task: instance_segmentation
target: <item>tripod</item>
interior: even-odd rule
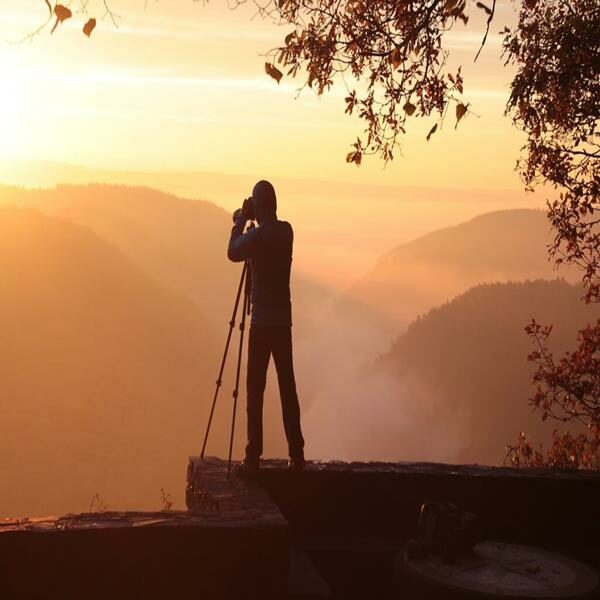
[[[203,443],[201,454],[201,458],[204,458],[207,443],[213,418],[217,400],[222,383],[222,379],[233,331],[236,320],[242,292],[244,290],[242,314],[239,327],[240,331],[240,335],[235,380],[235,387],[233,393],[233,407],[231,428],[228,457],[228,462],[227,477],[230,477],[232,461],[232,454],[234,438],[236,418],[242,355],[246,320],[246,316],[250,314],[251,303],[250,302],[251,272],[250,261],[247,259],[244,263],[234,305],[231,319],[229,322],[229,328],[214,395]]]

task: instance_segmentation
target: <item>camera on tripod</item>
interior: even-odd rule
[[[245,259],[235,301],[232,316],[229,322],[229,329],[218,376],[201,452],[201,458],[204,459],[207,444],[219,392],[223,381],[223,374],[240,304],[241,302],[242,308],[241,318],[239,326],[240,332],[235,381],[235,387],[233,393],[233,409],[231,430],[229,446],[227,477],[230,477],[232,462],[232,457],[240,377],[246,317],[251,314],[251,294],[252,280],[250,259]],[[251,221],[249,229],[255,228],[255,216],[252,198],[245,198],[242,207],[233,212],[233,221],[236,222],[242,211],[247,220]]]
[[[254,207],[253,208],[252,197],[245,199],[241,208],[236,209],[233,214],[233,221],[235,222],[239,216],[242,212],[246,214],[247,219],[253,221],[255,220]]]

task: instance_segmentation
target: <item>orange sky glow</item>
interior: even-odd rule
[[[3,74],[0,152],[2,156],[62,161],[112,169],[183,170],[254,173],[267,169],[273,175],[403,185],[431,185],[460,188],[516,188],[521,184],[512,169],[522,140],[503,113],[511,73],[502,67],[500,37],[494,32],[515,16],[512,3],[500,3],[497,20],[479,62],[473,63],[483,25],[481,12],[473,6],[469,26],[458,25],[448,38],[452,64],[462,64],[466,79],[465,96],[478,116],[470,115],[456,131],[451,117],[431,142],[424,141],[432,120],[416,119],[402,142],[404,155],[386,168],[374,157],[360,169],[345,163],[345,155],[362,125],[343,114],[345,88],[339,83],[327,96],[317,97],[310,89],[295,97],[299,82],[285,78],[279,86],[264,74],[264,52],[280,43],[287,30],[255,18],[250,4],[231,11],[225,2],[214,0],[206,4],[189,0],[112,0],[111,5],[120,18],[117,30],[108,19],[101,20],[90,40],[81,35],[81,14],[50,35],[49,28],[30,41],[15,44],[46,19],[47,10],[42,0],[3,1],[0,11],[0,64]]]
[[[4,76],[0,102],[0,182],[27,185],[44,185],[24,168],[15,170],[14,161],[49,161],[114,172],[208,172],[271,179],[288,197],[286,216],[299,225],[310,244],[299,245],[299,263],[329,279],[334,265],[341,282],[349,282],[357,264],[361,269],[392,246],[440,226],[452,224],[488,210],[518,206],[543,206],[543,198],[526,196],[514,167],[524,138],[503,114],[512,71],[502,65],[500,28],[516,19],[515,4],[503,0],[497,4],[497,15],[482,55],[473,63],[484,28],[484,13],[472,5],[468,27],[459,22],[446,39],[452,69],[461,64],[465,77],[465,98],[472,110],[455,129],[452,113],[428,143],[425,138],[434,119],[413,119],[395,160],[386,166],[378,157],[368,157],[359,168],[344,161],[351,144],[362,131],[362,123],[344,114],[346,89],[340,81],[322,98],[309,89],[296,93],[301,82],[284,77],[280,85],[264,74],[264,52],[280,44],[288,30],[254,16],[252,2],[232,11],[224,1],[197,2],[190,0],[111,0],[110,6],[119,17],[117,29],[103,14],[100,0],[92,0],[87,11],[98,18],[98,25],[89,40],[80,31],[86,16],[77,14],[79,0],[69,3],[76,15],[51,34],[48,28],[29,40],[21,41],[48,17],[44,0],[10,0],[0,5],[0,67]],[[231,210],[246,192],[174,184],[174,177],[164,184],[150,177],[122,178],[121,183],[142,183],[190,197],[203,197]],[[298,180],[341,182],[347,187],[307,197],[293,182]],[[426,202],[415,190],[427,187]],[[339,264],[340,256],[349,259],[345,267]],[[370,203],[356,201],[366,195]]]

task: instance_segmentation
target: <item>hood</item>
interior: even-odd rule
[[[252,193],[252,202],[255,215],[259,223],[267,221],[271,221],[276,219],[277,206],[275,190],[271,183],[262,179],[254,187]]]

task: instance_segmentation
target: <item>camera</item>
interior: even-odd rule
[[[242,207],[234,211],[233,216],[233,221],[236,221],[241,212],[244,212],[248,220],[255,220],[254,210],[252,202],[252,198],[246,198],[243,203]]]

